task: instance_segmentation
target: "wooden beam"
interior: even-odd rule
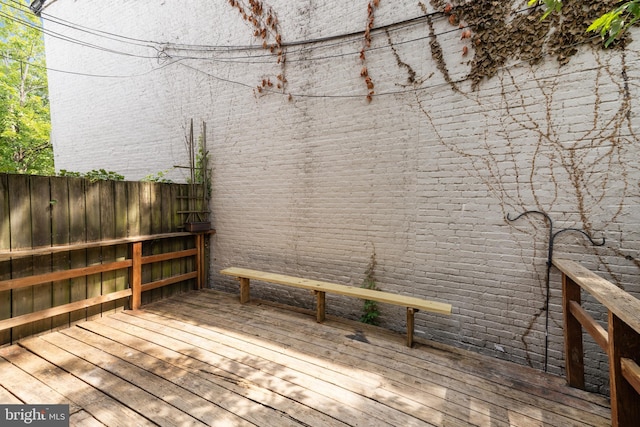
[[[36,285],[49,282],[63,280],[116,270],[129,268],[132,264],[131,260],[119,261],[87,267],[65,270],[13,279],[5,280],[0,282],[0,291],[15,289]]]
[[[48,246],[29,249],[13,250],[15,251],[0,250],[0,261],[4,261],[24,257],[49,254],[87,249],[98,248],[106,246],[118,245],[155,240],[190,236],[194,233],[186,232],[176,232],[172,233],[167,233],[139,236],[98,241],[65,245]],[[216,231],[210,230],[213,234]]]
[[[204,279],[204,255],[205,251],[204,244],[205,240],[203,234],[197,234],[195,237],[195,242],[197,254],[196,255],[196,270],[197,272],[196,289],[201,289],[205,286]]]
[[[241,277],[239,278],[240,286],[240,303],[246,303],[250,301],[250,279]]]
[[[126,289],[121,291],[115,292],[108,294],[58,306],[28,314],[23,315],[0,321],[0,330],[8,329],[36,321],[82,309],[108,302],[128,297],[132,295],[131,289]]]
[[[636,391],[633,385],[624,378],[621,358],[638,358],[640,353],[640,336],[628,325],[614,313],[610,311],[608,324],[609,336],[610,393],[611,403],[611,419],[613,427],[629,427],[636,426],[640,416],[640,395]]]
[[[148,264],[152,263],[172,260],[177,259],[184,258],[197,255],[197,249],[188,249],[179,251],[147,256],[142,257],[142,264]]]
[[[572,303],[579,305],[581,300],[580,292],[580,288],[568,275],[562,274],[563,304],[565,364],[567,381],[570,386],[585,390],[584,369],[584,358],[582,334],[582,328],[580,323],[572,313],[571,308]]]
[[[142,242],[137,242],[132,245],[132,252],[131,256],[132,262],[132,266],[130,270],[130,281],[132,292],[130,308],[133,310],[139,309],[141,305],[142,281]]]
[[[407,332],[406,343],[409,348],[413,347],[414,325],[414,315],[418,310],[411,307],[407,307],[406,311],[407,315]]]
[[[325,307],[326,293],[321,291],[314,291],[316,298],[316,319],[318,323],[324,322],[326,314]]]
[[[593,338],[598,345],[606,352],[608,352],[608,332],[590,316],[578,302],[574,301],[570,301],[570,312],[582,326]]]
[[[157,288],[192,279],[196,279],[198,276],[198,272],[194,270],[193,272],[177,275],[167,278],[144,284],[142,284],[141,288],[141,292],[149,291]]]
[[[559,259],[554,259],[553,264],[562,272],[568,276],[583,289],[590,293],[592,296],[638,333],[640,334],[640,300],[631,295],[613,284],[597,275],[574,261]]]
[[[640,394],[640,367],[634,360],[627,358],[621,358],[621,369],[623,376],[634,388],[636,392]]]

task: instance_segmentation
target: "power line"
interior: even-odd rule
[[[125,75],[92,74],[59,69],[49,67],[40,65],[0,52],[0,57],[33,67],[59,73],[81,76],[99,78],[119,78],[123,79],[128,78],[132,78],[145,76],[151,73],[172,65],[181,61],[181,59],[177,59],[173,61],[170,61],[160,66],[139,74]]]
[[[30,28],[48,36],[82,46],[115,54],[133,57],[152,59],[157,58],[157,54],[153,56],[147,56],[135,54],[128,52],[120,51],[91,43],[68,36],[36,25],[28,21],[10,15],[5,12],[0,11],[0,16],[24,26]],[[2,0],[1,3],[9,7],[16,9],[16,7],[9,5]],[[22,9],[18,9],[22,12],[28,13]],[[154,46],[148,46],[157,50]]]

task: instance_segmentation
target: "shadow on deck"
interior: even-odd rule
[[[308,314],[258,302],[240,306],[235,296],[203,289],[144,306],[142,310],[121,312],[0,349],[0,403],[70,404],[71,426],[193,425],[328,426],[412,426],[425,425],[448,426],[610,426],[610,410],[607,398],[568,387],[562,378],[473,353],[418,342],[412,350],[403,345],[404,336],[358,323],[331,317],[319,325]]]

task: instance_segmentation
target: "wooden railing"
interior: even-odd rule
[[[129,288],[100,295],[5,319],[0,321],[0,331],[83,309],[101,304],[130,297],[129,308],[138,309],[141,304],[143,292],[180,282],[195,280],[195,288],[203,288],[205,279],[205,237],[214,231],[200,233],[179,232],[100,241],[69,245],[45,247],[33,249],[10,251],[0,251],[0,262],[21,258],[122,245],[127,245],[129,254],[126,258],[94,265],[56,271],[0,281],[0,292],[19,289],[47,283],[87,276],[95,274],[127,269],[129,273]],[[192,268],[185,272],[161,279],[143,283],[142,265],[189,258],[193,258]],[[194,239],[193,248],[177,250],[144,256],[142,248],[144,242],[153,242],[190,237]]]
[[[598,276],[576,262],[554,258],[553,263],[562,273],[566,374],[569,386],[585,389],[582,332],[583,327],[607,354],[609,359],[610,390],[612,425],[623,427],[637,426],[640,419],[640,338],[640,301],[613,284]],[[606,330],[589,315],[581,305],[581,289],[589,293],[608,309],[608,330]]]

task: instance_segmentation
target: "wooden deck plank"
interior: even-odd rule
[[[19,399],[11,393],[5,388],[1,386],[0,387],[0,403],[5,404],[20,404],[25,403]]]
[[[223,357],[230,361],[240,361],[242,365],[237,367],[244,377],[253,379],[249,373],[255,369],[269,374],[261,379],[263,385],[275,377],[284,382],[284,386],[277,390],[282,393],[298,393],[297,398],[303,398],[313,393],[315,399],[324,400],[324,407],[331,405],[343,410],[342,419],[348,419],[355,414],[361,420],[368,419],[376,425],[425,425],[412,417],[391,408],[384,408],[377,402],[329,382],[326,378],[319,379],[316,367],[310,365],[308,373],[290,367],[286,358],[274,356],[269,350],[236,340],[230,345],[225,337],[209,330],[144,311],[140,311],[133,316],[128,313],[113,316],[118,319],[129,317],[128,321],[143,325],[159,333],[170,333],[172,337],[180,339],[187,343],[197,342],[197,346]],[[309,404],[314,404],[312,400],[308,400]],[[250,351],[243,347],[250,347]]]
[[[561,402],[565,400],[578,410],[598,414],[607,419],[610,411],[608,400],[603,396],[566,386],[565,378],[549,375],[541,375],[540,371],[527,367],[506,362],[496,363],[497,359],[473,353],[471,357],[465,357],[465,351],[447,346],[432,347],[437,343],[430,343],[429,349],[431,361],[451,369],[505,385],[511,389],[519,390],[536,396]],[[333,318],[328,321],[331,328],[324,330],[304,321],[305,313],[299,315],[302,322],[296,324],[294,328],[315,343],[337,342],[348,347],[355,347],[352,353],[356,357],[371,344],[379,348],[373,352],[383,357],[384,361],[396,362],[394,355],[401,353],[405,356],[415,356],[416,352],[411,349],[398,349],[395,341],[402,339],[401,335],[392,333],[378,327],[357,323],[358,332],[354,330],[354,322]],[[269,330],[267,325],[270,321],[281,322],[291,318],[292,314],[279,310],[274,311],[272,305],[257,301],[254,311],[246,314],[237,311],[235,301],[222,298],[215,292],[209,291],[199,296],[197,300],[191,297],[187,297],[181,301],[201,304],[208,300],[215,305],[217,313],[236,316],[244,322],[252,322]],[[369,331],[370,342],[363,344],[358,338],[365,340],[363,331]],[[401,366],[412,364],[402,361]],[[256,318],[256,312],[260,313],[260,318]],[[314,314],[309,310],[308,315]]]
[[[252,358],[238,352],[226,353],[229,357],[216,353],[215,349],[207,350],[203,346],[209,346],[210,342],[198,337],[189,337],[187,341],[183,341],[178,338],[186,339],[183,335],[176,331],[135,316],[126,316],[123,312],[121,326],[128,333],[151,340],[156,344],[170,348],[183,355],[191,357],[206,365],[201,372],[210,376],[212,381],[218,379],[232,383],[237,383],[252,390],[256,389],[280,396],[294,399],[303,404],[317,409],[338,420],[348,421],[349,425],[358,425],[358,420],[367,419],[367,414],[356,408],[345,407],[340,401],[327,397],[285,380],[275,381],[268,370],[253,366]],[[111,315],[108,320],[110,324],[120,320]],[[272,397],[267,401],[270,406],[276,400]],[[234,358],[236,354],[240,357]]]
[[[70,401],[48,385],[31,376],[0,355],[0,382],[6,390],[23,402],[40,402],[50,404],[70,404],[70,414],[80,409],[74,405]]]
[[[443,384],[449,393],[454,393],[458,390],[463,390],[472,386],[475,393],[481,390],[486,394],[485,400],[486,404],[501,407],[505,410],[513,410],[508,406],[514,402],[503,398],[508,392],[511,400],[515,398],[518,404],[517,411],[525,417],[534,420],[549,422],[559,426],[570,425],[582,425],[584,415],[579,411],[573,408],[568,409],[563,405],[558,405],[546,399],[536,398],[526,393],[519,393],[495,382],[485,381],[474,376],[468,376],[459,380],[460,375],[458,371],[438,365],[431,368],[431,375],[424,375],[425,363],[421,360],[416,369],[406,374],[426,381],[435,373],[439,379],[448,379]],[[270,322],[271,316],[263,318],[254,318],[238,319],[243,326],[242,332],[261,338],[256,343],[266,341],[276,347],[280,344],[291,348],[304,349],[308,356],[323,352],[323,358],[332,351],[316,347],[313,341],[306,339],[307,333],[301,334],[302,342],[292,340],[292,335],[282,336],[271,332],[273,328],[264,322]],[[200,320],[204,316],[213,323],[224,324],[213,321],[214,317],[228,318],[227,313],[215,314],[207,304],[198,310],[194,305],[184,311],[202,313],[197,316]],[[361,357],[371,354],[371,350],[352,356],[349,363],[356,364],[360,368],[367,362]],[[608,425],[607,419],[594,418],[591,422],[595,425]],[[378,374],[383,367],[372,365],[369,371]],[[393,351],[385,360],[395,360],[397,352]],[[165,304],[177,304],[174,300],[153,307],[157,310]],[[183,311],[174,306],[170,309],[171,313],[179,313]],[[333,342],[336,338],[330,339],[324,338],[318,342]],[[400,387],[395,387],[392,391],[398,396]],[[342,373],[348,375],[349,367],[345,366]],[[402,365],[409,366],[414,362],[408,360]],[[202,305],[202,296],[195,303]],[[378,350],[374,350],[377,358],[381,355]],[[233,332],[227,332],[227,335],[238,336]],[[253,341],[248,338],[242,338],[246,341]],[[184,304],[184,298],[178,304]],[[296,330],[303,325],[296,325]],[[377,392],[382,389],[378,385]],[[380,399],[378,395],[371,397]],[[334,369],[338,365],[332,365]],[[341,355],[342,360],[346,357]]]
[[[296,336],[301,342],[296,343],[289,340],[293,334],[283,337],[271,332],[287,320],[276,317],[281,313],[275,313],[272,308],[267,315],[254,312],[246,315],[235,313],[239,322],[243,324],[243,331],[289,347],[304,349],[304,353],[313,354],[321,354],[323,358],[332,362],[333,369],[356,378],[363,376],[374,377],[373,381],[380,382],[379,388],[385,389],[392,393],[412,399],[419,395],[419,403],[450,416],[466,421],[485,417],[492,413],[507,412],[492,402],[479,404],[480,400],[460,392],[466,385],[460,383],[443,385],[433,381],[429,377],[438,373],[419,374],[406,363],[394,361],[392,357],[383,357],[381,362],[380,353],[369,343],[351,340],[341,333],[331,336],[306,322],[295,323]],[[227,316],[230,312],[220,311],[221,304],[216,302],[217,315]],[[336,343],[337,347],[329,348],[321,345],[325,340]],[[497,420],[494,425],[508,425]],[[470,405],[471,400],[475,400],[476,404]],[[358,366],[358,371],[354,371],[354,366]],[[361,334],[360,339],[367,339]],[[350,334],[357,332],[351,329]],[[424,372],[424,367],[419,368]],[[254,330],[253,325],[258,326]]]
[[[209,402],[214,405],[199,405],[195,402],[190,402],[188,408],[194,408],[191,413],[206,422],[218,422],[226,418],[237,426],[254,424],[268,426],[280,426],[285,427],[299,425],[278,412],[264,410],[265,408],[246,399],[241,402],[227,390],[223,389],[195,374],[168,363],[166,358],[170,356],[170,350],[164,349],[155,357],[79,327],[62,331],[63,334],[90,345],[103,352],[116,357],[126,356],[127,362],[141,369],[154,374]],[[230,416],[239,407],[245,407],[249,410],[237,415],[246,421],[236,419],[236,415]],[[211,418],[210,420],[202,419],[206,417]],[[111,336],[113,331],[111,330],[108,335]],[[129,344],[132,340],[126,340]]]
[[[71,426],[192,425],[327,426],[498,426],[610,426],[608,405],[605,398],[565,387],[562,379],[527,368],[421,340],[411,350],[402,345],[404,335],[329,315],[323,325],[312,322],[315,312],[254,301],[247,305],[238,304],[236,296],[205,289],[143,306],[142,310],[120,312],[0,349],[0,403],[70,403]]]
[[[198,377],[206,383],[207,393],[213,394],[220,405],[227,405],[229,410],[242,408],[242,416],[258,425],[270,426],[283,424],[281,418],[285,415],[306,425],[333,427],[344,427],[346,424],[293,400],[288,396],[272,393],[231,372],[224,371],[194,357],[195,353],[202,353],[198,348],[187,348],[185,353],[179,353],[180,343],[177,347],[174,342],[165,340],[159,335],[152,341],[148,330],[111,318],[79,325],[84,329],[111,339],[147,355],[161,360],[190,374]],[[276,410],[276,416],[270,413]]]
[[[337,385],[345,386],[349,382],[343,379],[348,377],[351,382],[364,383],[363,388],[356,388],[352,390],[379,402],[397,402],[403,411],[428,422],[439,423],[445,418],[451,423],[464,423],[468,418],[480,417],[482,414],[469,413],[468,405],[456,401],[458,397],[455,390],[417,378],[412,373],[408,374],[367,361],[379,357],[375,354],[370,354],[369,350],[350,356],[306,341],[301,343],[292,341],[290,337],[296,333],[283,337],[267,332],[259,337],[278,344],[287,349],[305,349],[300,351],[308,354],[304,359],[315,360],[316,365],[311,369],[305,369],[304,365],[298,367],[302,371],[309,370],[322,371],[328,368],[329,372],[322,372],[322,378],[326,381],[330,381]],[[270,319],[257,317],[257,319],[237,318],[243,326],[243,332],[258,336],[255,330],[251,329],[251,322],[255,321],[259,324],[263,322],[266,329],[270,329]],[[193,304],[189,310],[197,310],[205,319],[210,314],[210,306],[203,306],[203,310],[199,310]],[[284,351],[283,354],[296,358],[295,353],[291,351]],[[507,425],[498,421],[495,425]],[[466,395],[459,398],[464,401]],[[296,329],[302,324],[296,324]]]
[[[232,333],[223,333],[208,326],[199,327],[185,322],[178,322],[154,317],[154,321],[167,326],[180,327],[184,332],[202,337],[219,345],[259,357],[265,361],[279,366],[274,374],[303,386],[311,388],[328,397],[337,396],[342,402],[349,401],[364,409],[371,416],[395,425],[424,425],[424,423],[442,423],[442,412],[430,410],[421,403],[390,392],[381,387],[379,379],[362,375],[355,377],[333,369],[331,362],[318,357],[305,359],[298,357],[295,351],[277,348],[282,347],[258,340],[258,342],[247,338],[239,339]],[[142,313],[146,318],[150,313]],[[288,343],[283,347],[291,347]]]
[[[63,370],[57,366],[19,346],[12,346],[0,351],[0,355],[30,375],[51,387],[88,413],[96,422],[101,421],[99,425],[116,425],[127,419],[130,425],[143,426],[150,426],[154,424],[122,404]],[[55,351],[64,358],[63,350],[53,348],[49,351]],[[81,417],[82,421],[89,417]],[[94,422],[87,420],[82,423]],[[33,345],[38,345],[36,341]]]
[[[69,420],[69,425],[76,427],[104,427],[105,425],[98,421],[90,414],[82,410],[70,415]]]
[[[25,348],[49,361],[94,387],[103,391],[127,406],[139,414],[143,415],[157,425],[164,426],[197,425],[204,425],[171,405],[152,395],[145,390],[134,387],[126,380],[101,369],[97,366],[68,352],[60,352],[58,347],[42,338],[41,337],[24,342]],[[35,399],[27,402],[36,403],[47,401]],[[57,332],[45,336],[49,337]]]
[[[249,424],[233,414],[222,410],[199,396],[189,392],[173,383],[148,371],[139,368],[123,360],[101,351],[90,344],[73,338],[69,334],[53,333],[42,337],[46,341],[99,367],[115,376],[125,379],[140,389],[144,390],[171,406],[166,418],[171,418],[179,425],[210,425],[215,422],[220,425],[239,426],[248,426]],[[79,331],[79,328],[74,328],[68,331]]]

